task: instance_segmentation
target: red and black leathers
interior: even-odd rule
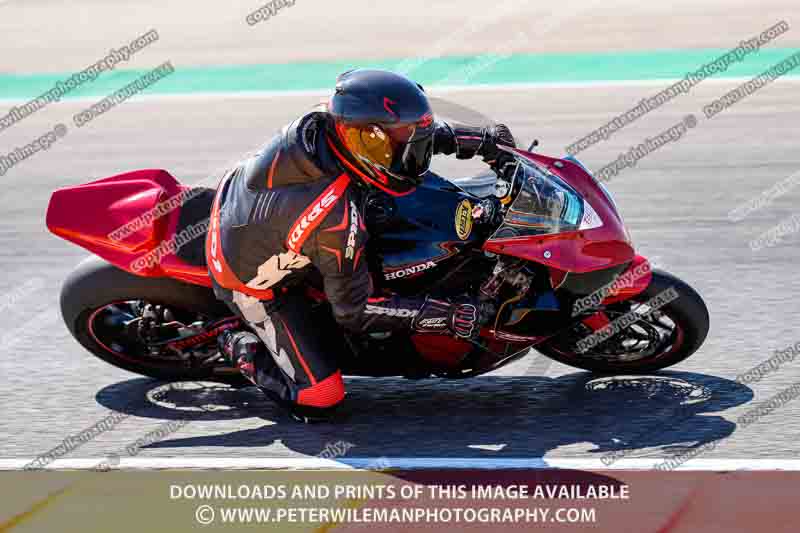
[[[311,112],[291,123],[256,153],[225,174],[217,190],[205,250],[216,293],[250,324],[269,350],[284,380],[276,379],[267,362],[255,364],[256,383],[287,402],[313,408],[329,408],[344,397],[344,389],[335,354],[349,348],[336,325],[355,333],[410,329],[416,316],[423,313],[427,320],[441,315],[454,334],[472,333],[473,328],[463,323],[464,311],[460,304],[449,309],[446,302],[436,302],[441,311],[423,310],[424,298],[387,297],[370,299],[372,287],[365,252],[368,236],[364,221],[364,186],[337,158],[327,137],[325,112]],[[491,135],[483,129],[453,128],[441,122],[436,128],[436,152],[468,157],[493,145]],[[310,320],[311,305],[299,283],[317,280],[331,306],[334,322],[320,324],[321,317]],[[441,321],[426,320],[437,332],[441,332]],[[272,376],[259,383],[258,375]],[[482,144],[472,142],[474,137],[481,137]],[[419,320],[414,329],[425,328]]]

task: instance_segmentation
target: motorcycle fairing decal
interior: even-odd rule
[[[578,230],[586,230],[601,227],[603,223],[599,216],[591,205],[584,199],[583,204],[584,211],[582,219]]]
[[[293,225],[290,230],[286,242],[286,248],[294,252],[299,254],[303,244],[309,236],[332,210],[336,203],[343,195],[350,182],[350,177],[346,174],[342,174],[321,193],[305,210]]]
[[[413,275],[431,268],[435,267],[436,263],[430,260],[426,262],[390,272],[385,272],[385,280],[391,280]]]
[[[465,199],[461,201],[456,209],[455,216],[455,227],[458,237],[463,240],[467,240],[472,230],[472,203],[468,200]]]

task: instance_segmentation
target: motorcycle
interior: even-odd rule
[[[535,143],[527,150],[501,147],[517,161],[512,177],[489,175],[450,181],[430,171],[414,193],[395,198],[380,194],[368,197],[366,211],[370,239],[367,255],[377,292],[440,297],[478,295],[489,317],[474,340],[439,334],[377,334],[332,348],[344,375],[466,378],[484,374],[525,356],[533,349],[561,363],[602,374],[645,373],[673,365],[692,355],[704,343],[709,327],[708,309],[696,291],[676,276],[651,267],[647,259],[637,254],[610,191],[573,157],[554,158],[532,152]],[[133,171],[53,193],[46,215],[49,231],[96,254],[81,263],[63,284],[60,301],[63,318],[73,337],[92,354],[117,367],[162,380],[198,379],[243,384],[242,376],[219,355],[216,339],[225,330],[244,326],[228,307],[214,297],[206,264],[204,232],[166,251],[163,245],[208,222],[214,190],[187,188],[162,169]],[[331,313],[319,283],[311,276],[304,290],[315,302],[314,313]],[[157,261],[143,261],[161,249]]]

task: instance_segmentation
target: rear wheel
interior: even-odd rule
[[[603,310],[605,317],[614,328],[605,331],[615,333],[608,338],[603,329],[594,329],[583,322],[536,347],[543,354],[561,363],[594,372],[615,374],[626,373],[648,372],[672,366],[692,355],[704,343],[709,327],[709,314],[704,302],[695,290],[675,276],[660,270],[653,270],[652,279],[646,290],[629,300],[609,305]],[[665,303],[661,306],[646,303],[659,295]]]
[[[66,280],[61,290],[61,311],[66,324],[75,339],[92,354],[113,365],[132,372],[163,380],[208,380],[239,384],[244,380],[236,370],[225,364],[218,353],[214,331],[235,324],[235,319],[229,308],[217,299],[211,289],[166,278],[146,278],[133,275],[93,256],[81,263]]]

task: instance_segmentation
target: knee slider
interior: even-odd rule
[[[311,386],[300,390],[297,397],[297,404],[304,406],[322,408],[327,408],[332,407],[339,403],[344,398],[345,394],[344,384],[342,379],[341,372],[337,370],[335,373]]]

